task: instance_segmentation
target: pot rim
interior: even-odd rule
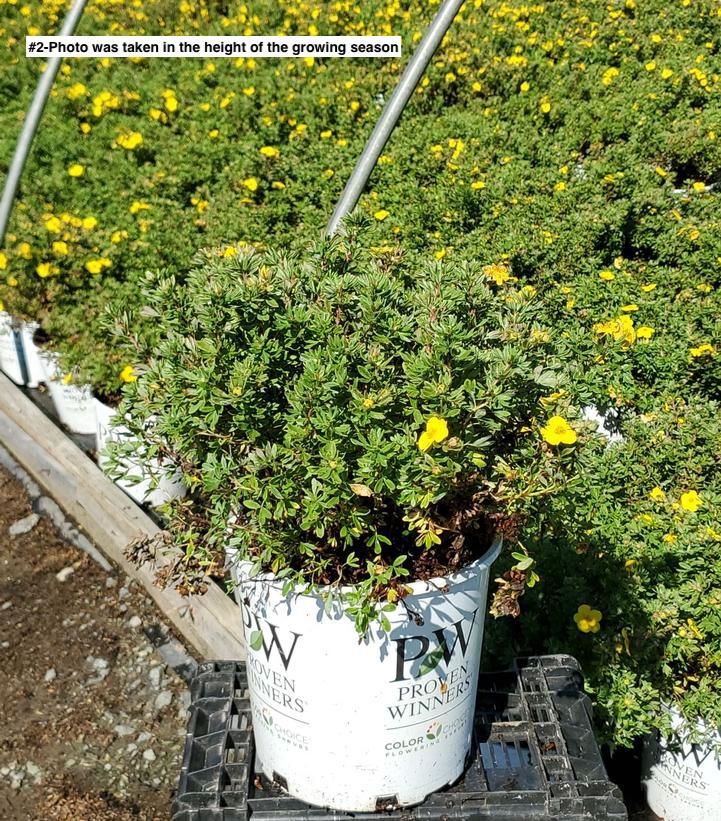
[[[483,566],[490,567],[500,553],[503,546],[503,534],[496,533],[490,546],[483,555],[461,569],[442,577],[437,576],[427,580],[417,580],[402,583],[411,589],[410,595],[424,594],[435,591],[443,592],[445,588],[465,582],[479,572]],[[239,569],[251,566],[255,563],[248,559],[235,561],[236,548],[226,548],[226,566],[230,567],[235,587],[240,587],[244,584],[262,582],[273,587],[282,589],[286,582],[284,579],[276,579],[275,574],[271,572],[261,572],[254,576],[236,582],[235,575]],[[310,594],[297,583],[291,594],[316,598],[330,592],[343,595],[356,589],[356,585],[346,585],[339,587],[331,585],[320,585]]]

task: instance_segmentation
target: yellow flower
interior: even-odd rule
[[[632,558],[626,560],[624,565],[626,572],[632,573],[638,563],[637,559]]]
[[[54,241],[52,244],[52,248],[53,252],[57,255],[68,255],[68,244],[64,241]]]
[[[68,167],[68,175],[72,177],[79,177],[83,175],[85,171],[85,169],[83,165],[76,163],[73,164]]]
[[[526,81],[525,81],[521,83],[520,88],[520,92],[524,93],[528,92],[530,88],[530,84]]]
[[[46,230],[52,233],[60,233],[62,226],[62,224],[58,217],[51,215],[46,217],[44,222]]]
[[[711,356],[715,354],[716,350],[710,343],[704,343],[699,346],[690,349],[689,353],[692,358],[698,358],[707,355]]]
[[[82,96],[88,95],[87,89],[85,85],[78,82],[66,89],[66,95],[70,100],[74,100]]]
[[[149,204],[138,201],[134,201],[129,208],[129,212],[132,214],[135,214],[143,210],[147,210],[151,207]]]
[[[242,184],[246,188],[252,192],[255,192],[258,188],[258,181],[255,177],[251,177],[243,180]]]
[[[502,285],[510,279],[510,269],[508,265],[504,264],[493,263],[488,265],[483,266],[482,271],[485,275],[494,281],[496,285]]]
[[[28,260],[32,258],[32,248],[28,242],[22,242],[19,247],[18,252],[20,256],[24,259]]]
[[[132,365],[126,365],[120,373],[120,380],[125,383],[131,383],[137,380],[137,376]]]
[[[540,111],[544,114],[548,114],[551,109],[551,104],[550,100],[548,96],[544,95],[541,99],[539,105]]]
[[[270,146],[265,146],[259,149],[260,153],[264,156],[268,158],[274,158],[278,157],[280,153],[278,149],[274,147]]]
[[[281,181],[273,181],[271,185],[272,188],[276,190],[282,190],[286,188],[285,184]]]
[[[696,512],[702,504],[702,501],[699,495],[696,491],[692,490],[682,494],[680,500],[681,507],[685,510],[691,512]]]
[[[577,439],[577,435],[575,431],[563,417],[557,415],[550,418],[546,426],[541,429],[541,434],[544,440],[548,443],[555,446],[562,444],[571,444],[575,443]]]
[[[634,312],[639,310],[639,306],[634,303],[630,303],[632,304],[628,304],[621,307],[621,311],[628,312]]]
[[[117,139],[117,143],[123,148],[127,150],[133,150],[143,144],[143,138],[141,133],[137,132],[131,132],[129,133],[120,135]]]
[[[85,265],[86,270],[93,275],[98,275],[106,267],[110,267],[112,263],[110,259],[106,258],[99,258],[97,259],[89,260]]]
[[[643,325],[645,326],[639,326],[636,330],[636,337],[639,339],[650,339],[654,332],[654,330],[652,327]]]
[[[389,215],[388,211],[384,209],[380,209],[374,213],[374,218],[378,221],[382,221],[386,219]]]
[[[661,75],[662,79],[669,79],[672,75],[673,77],[673,70],[667,67],[663,69],[662,68]]]
[[[446,439],[449,434],[447,422],[442,418],[433,416],[428,419],[426,425],[426,429],[420,435],[418,439],[418,447],[423,452],[429,450],[432,445],[439,443]]]
[[[219,135],[219,129],[215,128],[208,132],[208,137],[211,139],[217,139]]]
[[[601,79],[602,85],[608,86],[612,83],[615,77],[618,76],[619,72],[618,68],[612,67],[606,70],[603,74]]]
[[[585,633],[591,632],[596,633],[600,630],[600,622],[602,619],[602,615],[601,611],[593,609],[588,604],[584,604],[579,607],[573,618],[579,630]]]
[[[594,326],[595,333],[611,335],[617,341],[622,341],[629,345],[635,341],[636,337],[636,331],[633,325],[633,320],[628,314],[624,314],[616,318],[603,323],[599,323]]]
[[[656,486],[651,490],[649,495],[652,500],[657,501],[665,501],[665,493],[660,487]]]
[[[0,270],[5,270],[7,267],[7,257],[5,253],[4,252],[0,252]]]
[[[615,279],[615,275],[612,271],[608,270],[604,270],[599,273],[599,279],[606,281],[611,281]]]
[[[693,191],[701,192],[705,191],[706,186],[703,182],[697,181],[692,184]]]
[[[93,216],[88,216],[82,219],[82,227],[87,230],[93,229],[97,224],[97,219]]]
[[[48,262],[44,262],[37,265],[36,270],[37,274],[42,278],[46,278],[54,275],[58,273],[59,269],[53,264]]]

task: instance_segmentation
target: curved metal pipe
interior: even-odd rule
[[[406,105],[452,22],[463,4],[464,0],[445,0],[428,28],[420,44],[403,73],[390,99],[386,105],[344,189],[326,228],[326,234],[331,236],[336,233],[342,220],[354,209],[378,160]]]
[[[40,79],[31,104],[27,112],[8,172],[0,201],[0,249],[3,245],[6,231],[20,179],[28,156],[45,106],[62,60],[62,56],[58,55],[50,58]],[[58,35],[68,36],[72,35],[88,0],[75,0],[63,23]]]

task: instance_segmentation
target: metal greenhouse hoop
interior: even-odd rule
[[[34,97],[26,115],[10,165],[0,200],[0,247],[2,247],[20,179],[36,133],[44,109],[63,57],[58,55],[50,58],[38,83]],[[68,36],[73,34],[86,4],[87,0],[75,0],[62,25],[59,35]]]
[[[354,209],[382,152],[411,96],[465,0],[444,0],[403,73],[354,167],[326,228],[326,233],[331,236],[337,232],[343,219]],[[21,176],[63,56],[53,56],[48,60],[46,68],[40,79],[21,131],[8,172],[0,202],[0,247],[2,247]],[[65,37],[73,34],[88,0],[75,0],[58,34]]]
[[[465,0],[443,0],[438,12],[426,31],[419,46],[406,67],[390,99],[386,105],[351,174],[326,228],[327,235],[332,236],[337,232],[343,219],[355,208],[370,176],[407,103],[449,28]]]

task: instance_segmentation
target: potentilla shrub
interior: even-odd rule
[[[172,277],[152,277],[146,287],[144,316],[154,318],[161,340],[131,386],[125,407],[137,432],[179,463],[196,495],[177,507],[170,531],[188,559],[179,577],[198,564],[218,569],[218,552],[227,547],[292,583],[327,585],[356,584],[347,606],[362,631],[379,608],[405,595],[404,579],[442,575],[481,555],[499,529],[512,539],[536,502],[568,482],[581,424],[559,405],[564,392],[551,393],[563,375],[558,339],[537,322],[533,289],[509,289],[506,266],[431,262],[420,268],[405,264],[401,257],[367,251],[356,220],[349,223],[347,237],[318,241],[310,249],[260,252],[240,245],[202,253],[182,286]],[[530,576],[532,560],[518,553],[520,577]],[[519,592],[507,591],[510,610]]]

